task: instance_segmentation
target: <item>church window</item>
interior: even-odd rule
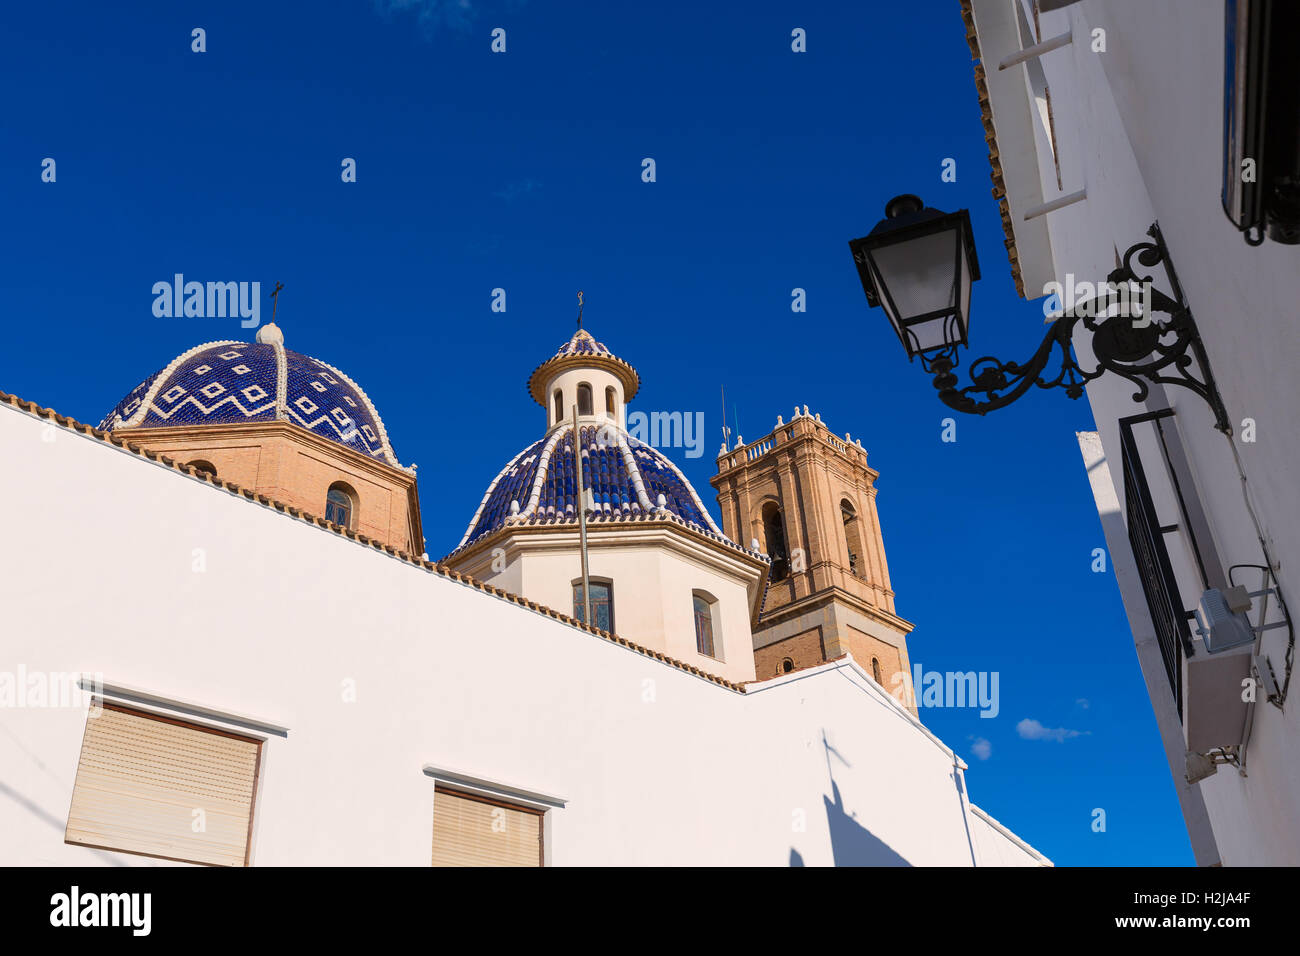
[[[874,681],[879,685],[883,686],[881,671],[879,662],[877,658],[873,657],[871,662],[872,674]]]
[[[217,477],[217,472],[215,466],[210,462],[205,460],[197,459],[189,462],[188,465],[192,468],[201,473],[209,475],[213,478]]]
[[[780,671],[782,673],[789,673],[793,671],[794,667],[794,663],[791,658],[786,658],[781,662]]]
[[[693,595],[693,611],[697,650],[700,654],[717,659],[719,655],[716,647],[713,609],[717,602],[704,592],[696,591]]]
[[[562,394],[562,390],[556,389],[553,396],[554,412],[554,423],[557,424],[564,420],[564,414]]]
[[[591,580],[591,607],[595,627],[614,633],[614,623],[612,589],[612,582]],[[573,581],[573,591],[574,617],[585,623],[585,609],[582,590],[582,580]]]
[[[590,385],[586,383],[579,383],[577,391],[578,413],[581,415],[589,416],[593,414],[592,396],[592,390]]]
[[[784,580],[789,575],[789,565],[781,509],[772,501],[763,506],[762,517],[767,546],[767,552],[772,562],[770,578],[774,583]]]
[[[612,386],[606,388],[605,392],[606,400],[606,411],[608,416],[613,417],[617,415],[616,400],[616,391]]]
[[[326,520],[350,529],[355,511],[355,498],[347,486],[340,482],[332,485],[328,491],[325,516]]]

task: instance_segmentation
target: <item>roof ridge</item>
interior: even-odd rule
[[[675,668],[737,693],[745,693],[744,686],[620,637],[551,608],[449,568],[442,561],[432,562],[336,524],[304,510],[222,479],[207,471],[202,471],[107,431],[86,424],[0,390],[0,402],[42,419],[50,419],[60,426],[108,444],[294,518],[308,523],[443,577],[521,606]]]
[[[549,471],[551,457],[555,447],[565,430],[563,425],[556,429],[545,445],[539,457],[537,468],[527,502],[521,514],[529,518],[535,513],[539,503],[542,489]]]
[[[631,447],[627,440],[628,435],[620,430],[618,436],[618,445],[642,508],[647,511],[655,511],[655,505],[650,502],[644,483],[644,478],[635,462]]]

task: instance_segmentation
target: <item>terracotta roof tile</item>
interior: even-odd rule
[[[999,205],[1011,272],[1017,293],[1022,298],[1026,298],[1016,245],[1016,241],[1006,193],[995,129],[993,123],[985,69],[983,65],[970,0],[960,0],[962,18],[966,26],[966,36],[973,60],[977,61],[974,67],[974,77],[989,156],[993,186],[992,195]]]

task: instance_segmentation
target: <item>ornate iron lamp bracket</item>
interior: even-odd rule
[[[1217,430],[1232,434],[1226,411],[1213,378],[1205,349],[1177,279],[1157,223],[1147,230],[1153,240],[1136,243],[1123,254],[1122,264],[1108,275],[1105,292],[1064,312],[1052,325],[1034,355],[1025,363],[1004,362],[987,355],[971,362],[971,384],[961,388],[953,371],[958,364],[957,345],[921,357],[943,402],[957,411],[982,415],[1013,403],[1033,385],[1046,389],[1062,387],[1070,398],[1079,399],[1088,383],[1109,371],[1129,379],[1137,387],[1132,400],[1142,403],[1149,393],[1149,382],[1183,386],[1201,396],[1213,409]],[[1092,333],[1091,345],[1097,364],[1094,369],[1083,369],[1072,354],[1072,338],[1080,324]],[[1148,275],[1138,276],[1133,260],[1148,268],[1164,263],[1173,295],[1156,290]],[[1134,281],[1149,289],[1142,315],[1133,315],[1131,285]],[[1060,352],[1060,368],[1053,374],[1044,374],[1055,352]],[[1116,305],[1122,306],[1113,316],[1103,317]]]

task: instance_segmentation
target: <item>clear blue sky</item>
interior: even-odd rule
[[[984,720],[973,710],[922,710],[928,726],[969,760],[972,799],[1061,864],[1192,864],[1190,849],[1112,574],[1091,572],[1092,549],[1105,546],[1073,432],[1093,427],[1087,404],[1039,390],[985,420],[948,412],[918,365],[909,365],[880,310],[868,310],[845,242],[871,230],[889,196],[914,191],[940,209],[970,208],[984,277],[974,288],[972,336],[976,353],[1026,359],[1043,335],[1041,306],[1014,296],[957,0],[892,3],[399,3],[393,12],[371,1],[110,4],[54,1],[7,5],[0,17],[0,80],[8,93],[0,121],[0,274],[5,324],[0,346],[0,388],[93,424],[142,378],[198,342],[251,335],[232,319],[154,318],[151,285],[180,271],[192,279],[284,282],[280,321],[288,346],[344,368],[378,404],[401,460],[418,462],[427,548],[434,558],[454,548],[492,476],[544,428],[544,412],[526,396],[525,378],[572,333],[576,289],[586,290],[588,328],[640,371],[644,386],[632,409],[705,412],[705,457],[668,450],[717,514],[708,480],[719,441],[719,387],[751,441],[804,402],[836,431],[861,438],[880,477],[878,498],[899,613],[916,623],[909,651],[926,669],[999,671],[1002,713]],[[1020,737],[1023,719],[1079,733],[1062,741]],[[958,442],[940,442],[942,418],[958,417]],[[507,29],[507,54],[489,52],[492,28]],[[807,314],[791,313],[792,288],[807,289]],[[207,53],[191,53],[191,28],[207,30]],[[358,182],[341,183],[342,158],[357,159]],[[790,51],[793,28],[807,30],[807,54]],[[57,160],[57,183],[40,182],[43,158]],[[641,182],[642,158],[657,160],[657,183]],[[507,313],[489,310],[495,287],[507,289]],[[940,182],[941,162],[956,159],[957,182]],[[1091,830],[1093,808],[1106,810],[1106,833]],[[990,742],[987,760],[971,750],[977,737]]]

